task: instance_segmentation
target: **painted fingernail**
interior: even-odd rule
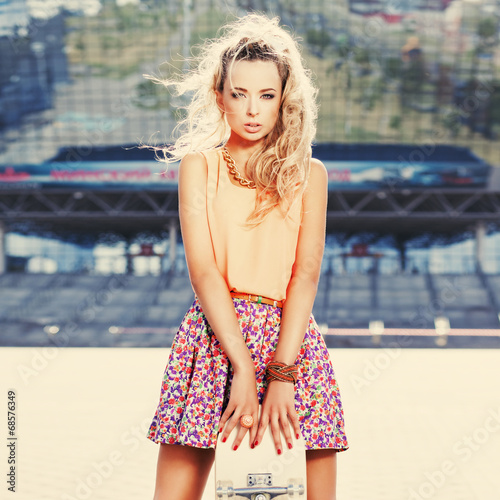
[[[281,455],[282,454],[282,450],[280,449],[277,450],[278,455]]]
[[[238,447],[236,444],[233,448],[234,452],[235,451],[239,448]]]
[[[222,440],[223,443],[225,443],[227,439],[226,437],[223,437]]]
[[[259,444],[257,440],[254,442],[254,446],[257,446]]]
[[[300,439],[298,438],[300,437],[298,433],[296,435],[296,439]]]
[[[254,449],[254,445],[255,446],[252,442],[251,447],[251,449]]]
[[[291,449],[292,449],[293,446],[292,443],[288,443],[288,448]]]

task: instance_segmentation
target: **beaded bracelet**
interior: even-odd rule
[[[298,375],[298,370],[297,366],[293,365],[287,365],[281,362],[273,362],[268,363],[266,370],[266,379],[269,384],[272,380],[276,380],[293,383],[294,385],[297,381]]]

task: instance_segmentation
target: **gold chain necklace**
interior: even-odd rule
[[[224,147],[222,150],[222,154],[227,164],[230,173],[241,185],[250,189],[256,189],[256,185],[253,181],[243,178],[237,168],[235,160],[233,159],[228,150]]]

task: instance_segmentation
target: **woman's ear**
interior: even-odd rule
[[[223,96],[221,91],[216,90],[216,99],[217,105],[222,113],[226,112],[225,111],[224,105],[223,102]]]

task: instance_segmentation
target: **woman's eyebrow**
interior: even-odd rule
[[[268,89],[263,89],[259,91],[262,93],[263,93],[271,91],[277,92],[276,91],[274,88],[266,88]],[[245,92],[248,92],[248,90],[244,88],[238,87],[234,87],[233,91],[234,90]]]

